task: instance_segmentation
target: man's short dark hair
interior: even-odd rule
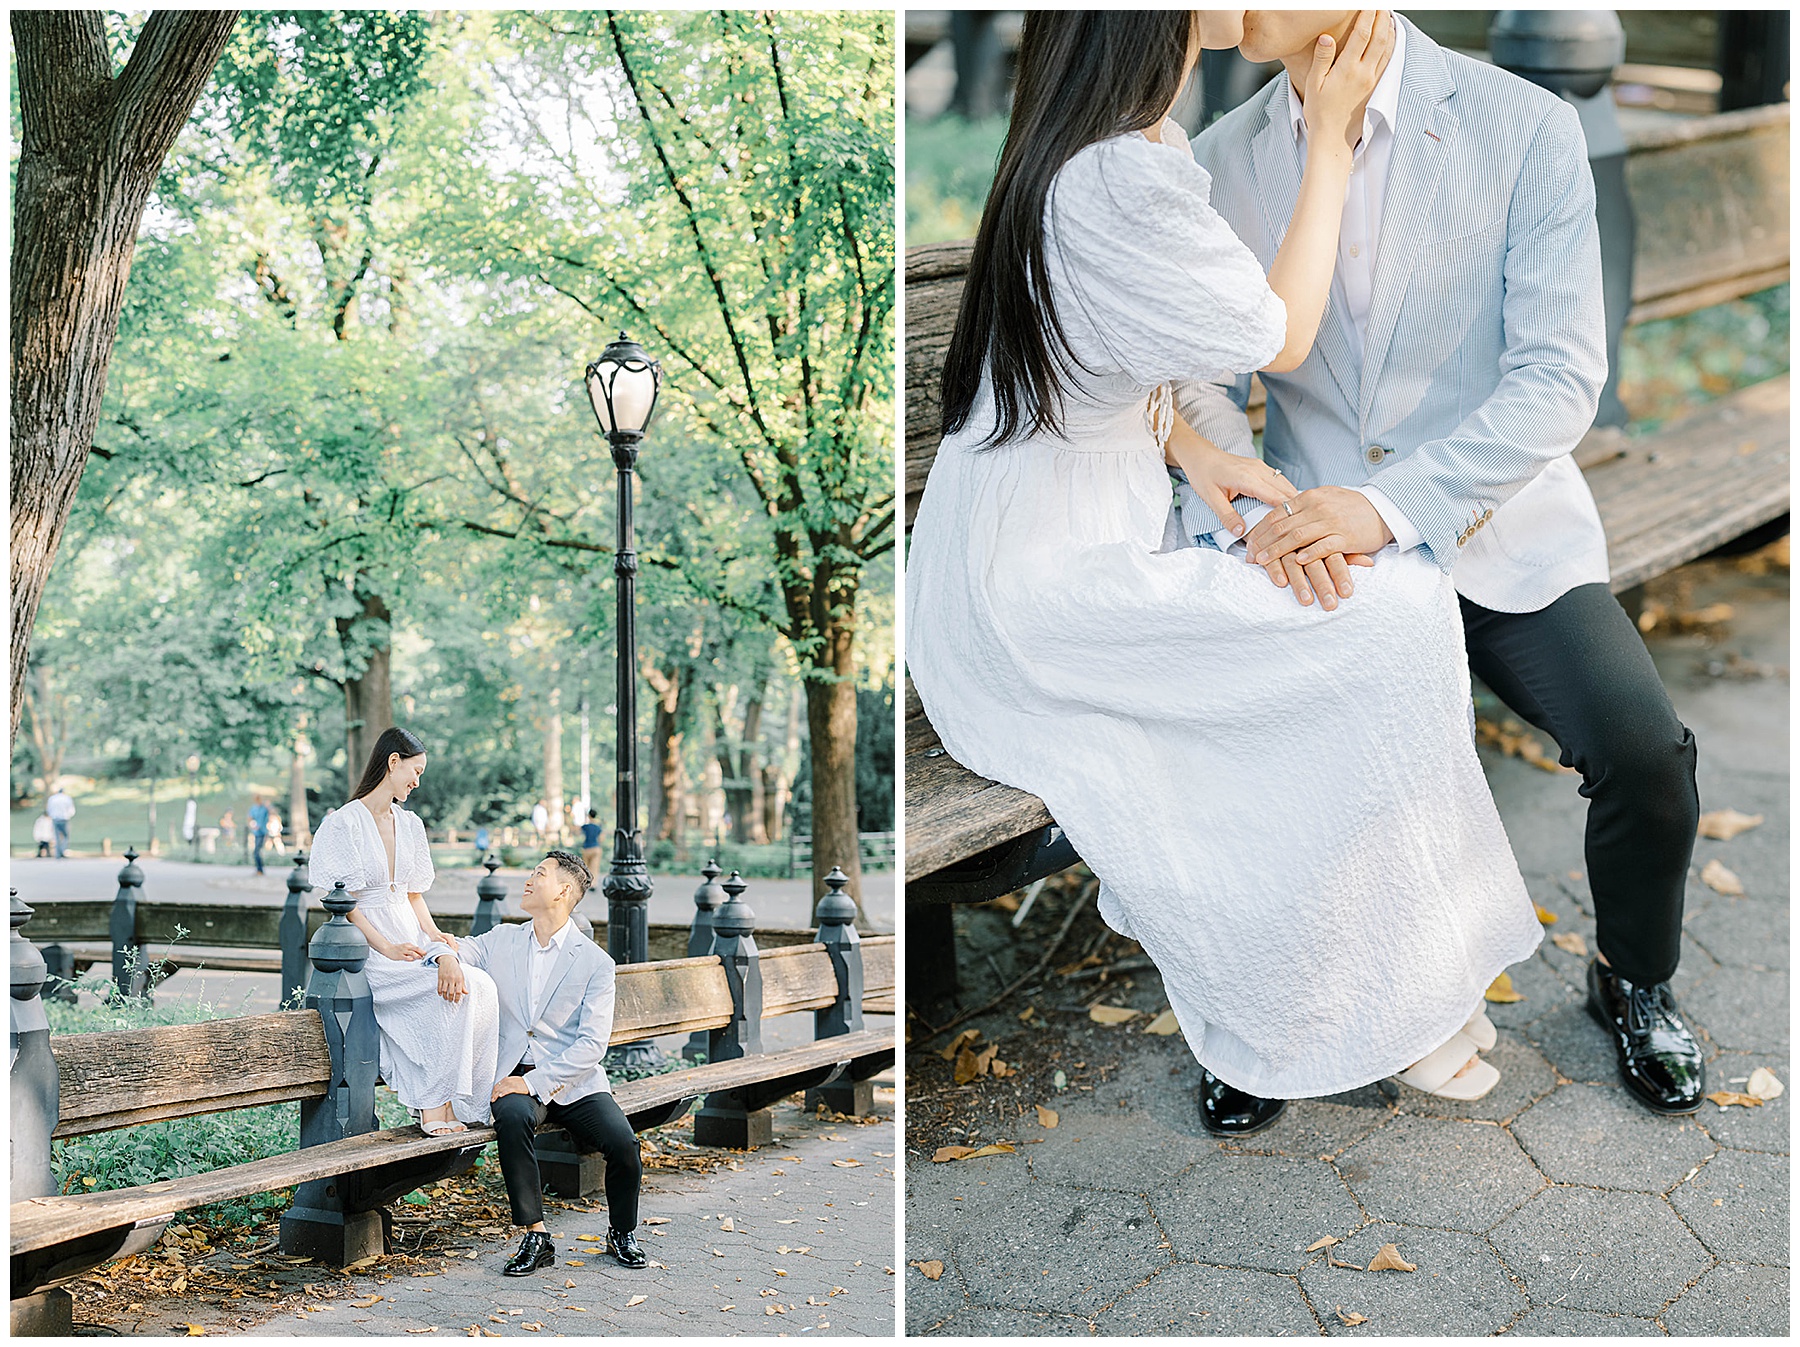
[[[592,883],[591,874],[581,859],[569,851],[559,849],[548,851],[546,859],[554,863],[563,873],[565,877],[575,882],[578,886],[578,904],[581,895],[585,895]]]
[[[587,814],[587,817],[591,819],[597,818],[597,810],[590,809]]]

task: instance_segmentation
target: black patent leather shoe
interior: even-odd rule
[[[1202,1081],[1199,1091],[1199,1104],[1203,1125],[1212,1133],[1234,1137],[1246,1136],[1261,1131],[1274,1123],[1286,1108],[1286,1099],[1266,1099],[1246,1093],[1228,1084],[1202,1067]]]
[[[621,1265],[628,1268],[642,1268],[647,1266],[647,1256],[638,1245],[634,1231],[620,1232],[609,1228],[605,1250]]]
[[[539,1231],[527,1231],[519,1249],[503,1268],[503,1275],[514,1277],[527,1276],[555,1262],[555,1250],[548,1233]]]
[[[1643,1103],[1657,1113],[1679,1115],[1697,1112],[1705,1092],[1705,1066],[1699,1045],[1682,1019],[1666,982],[1642,986],[1628,981],[1596,960],[1588,970],[1588,1006],[1591,1014],[1612,1033],[1622,1080]]]

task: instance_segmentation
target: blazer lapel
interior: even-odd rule
[[[1267,121],[1253,141],[1252,151],[1258,195],[1271,244],[1268,259],[1271,265],[1293,217],[1301,181],[1300,153],[1288,115],[1289,78],[1284,71],[1273,83],[1273,92],[1267,103]],[[1336,305],[1328,301],[1315,342],[1347,402],[1356,403],[1360,373]]]
[[[577,953],[575,941],[579,937],[578,933],[568,940],[554,957],[555,963],[547,981],[539,1008],[540,1016],[551,1005],[561,986],[574,965]]]
[[[1409,23],[1404,69],[1365,338],[1358,417],[1366,423],[1396,326],[1448,155],[1453,145],[1458,120],[1444,104],[1455,91],[1440,50]]]

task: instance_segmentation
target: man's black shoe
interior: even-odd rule
[[[548,1233],[540,1231],[527,1231],[519,1249],[503,1268],[503,1275],[514,1277],[526,1276],[555,1263],[555,1250]]]
[[[1202,1067],[1202,1081],[1199,1091],[1199,1103],[1203,1123],[1207,1130],[1215,1134],[1237,1137],[1256,1133],[1273,1124],[1286,1108],[1286,1099],[1265,1099],[1238,1090]]]
[[[648,1262],[647,1256],[638,1245],[634,1231],[620,1232],[609,1228],[606,1246],[606,1251],[613,1256],[618,1263],[628,1268],[644,1268]]]
[[[1705,1092],[1705,1068],[1701,1050],[1682,1019],[1666,982],[1649,985],[1633,984],[1596,960],[1588,970],[1588,1007],[1594,1018],[1612,1032],[1621,1076],[1633,1093],[1649,1108],[1661,1114],[1691,1114],[1698,1110]]]

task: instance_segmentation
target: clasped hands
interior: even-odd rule
[[[1246,543],[1248,561],[1263,566],[1275,586],[1290,588],[1301,605],[1310,605],[1315,599],[1329,611],[1355,592],[1349,568],[1373,566],[1373,554],[1393,539],[1390,530],[1365,495],[1344,487],[1324,486],[1298,492],[1281,474],[1258,459],[1229,454],[1199,435],[1178,416],[1165,447],[1165,462],[1181,467],[1191,487],[1234,535]],[[1247,532],[1245,522],[1231,504],[1232,499],[1246,495],[1278,508]]]

